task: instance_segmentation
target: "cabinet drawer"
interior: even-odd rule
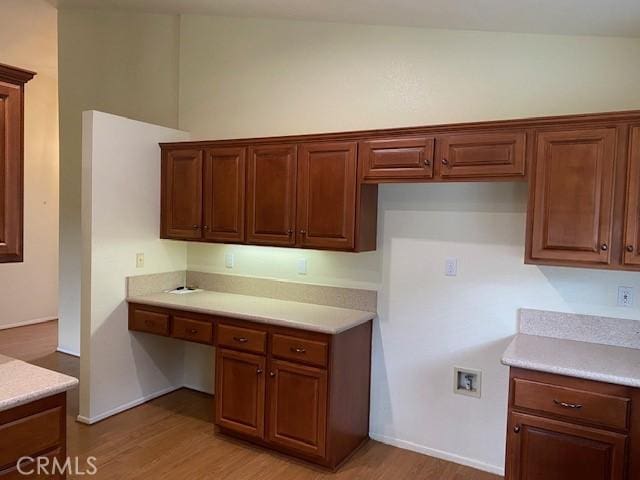
[[[284,359],[324,367],[327,365],[328,350],[328,343],[315,340],[304,339],[280,334],[274,334],[272,338],[272,356]]]
[[[65,479],[67,478],[65,474],[59,473],[52,475],[47,474],[44,469],[41,474],[36,474],[37,466],[36,461],[23,461],[20,465],[21,470],[25,472],[35,472],[31,475],[26,476],[21,474],[16,465],[4,470],[0,471],[0,480],[23,480],[27,478],[31,480],[36,479],[48,480],[57,479]],[[39,454],[37,458],[46,457],[49,462],[46,472],[52,472],[54,459],[57,459],[59,465],[63,465],[65,461],[62,448],[56,448],[56,449],[43,454]]]
[[[360,166],[363,172],[363,179],[371,181],[380,180],[427,179],[433,177],[433,156],[435,142],[433,138],[425,137],[413,137],[411,138],[381,139],[361,142],[359,152]]]
[[[514,408],[522,408],[544,412],[618,429],[628,429],[630,398],[621,397],[576,389],[515,378],[513,382],[514,393],[513,398]]]
[[[59,406],[51,409],[4,424],[0,426],[0,470],[14,465],[21,456],[32,456],[40,452],[52,449],[60,445],[64,440],[62,436],[63,409]]]
[[[174,315],[173,318],[171,330],[171,336],[177,338],[192,341],[210,344],[213,340],[213,324],[210,322]]]
[[[130,322],[129,329],[161,335],[169,335],[169,314],[134,308],[130,317]]]
[[[217,345],[239,350],[257,353],[266,353],[266,332],[258,330],[219,323],[217,331]]]
[[[495,177],[521,177],[525,175],[526,140],[526,133],[522,131],[517,132],[497,133],[461,134],[443,136],[440,140],[438,161],[440,168],[440,173],[443,178],[465,177],[470,178]]]

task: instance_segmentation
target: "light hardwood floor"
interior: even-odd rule
[[[68,452],[70,456],[80,455],[82,465],[88,456],[96,457],[99,470],[93,478],[103,479],[186,480],[214,479],[219,480],[316,480],[321,479],[344,480],[497,480],[501,477],[372,441],[362,448],[335,473],[229,438],[215,432],[213,422],[212,396],[186,389],[181,389],[91,426],[84,425],[74,421],[78,412],[77,390],[70,392],[68,400]],[[53,353],[32,362],[45,367],[77,376],[79,367],[77,358],[58,353]]]

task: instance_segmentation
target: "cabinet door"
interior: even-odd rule
[[[276,145],[249,148],[249,156],[247,197],[247,242],[255,244],[289,246],[295,245],[296,177],[297,166],[296,161],[296,145]]]
[[[21,87],[0,81],[0,263],[9,262],[20,262],[23,258],[23,172],[22,149],[22,94]]]
[[[612,236],[612,218],[616,140],[616,129],[603,128],[594,130],[561,131],[540,133],[538,137],[535,170],[529,203],[530,225],[530,256],[534,263],[536,259],[577,264],[608,264],[610,260],[610,251]]]
[[[625,241],[624,263],[628,265],[640,265],[640,127],[632,127],[630,135],[630,151],[628,175],[626,214]]]
[[[189,239],[200,239],[202,235],[202,152],[198,150],[169,150],[163,155],[162,174],[162,229],[164,238]]]
[[[358,154],[363,180],[373,182],[383,180],[392,181],[429,179],[433,177],[433,169],[434,139],[427,137],[414,137],[410,138],[381,139],[360,142]]]
[[[300,146],[298,168],[298,244],[302,247],[352,250],[355,245],[355,219],[356,211],[357,163],[356,154],[358,145],[354,142],[304,144]]]
[[[509,428],[507,444],[507,480],[623,480],[625,476],[627,436],[620,434],[571,424],[544,418],[512,412],[509,419]]]
[[[216,357],[216,369],[215,419],[218,426],[248,436],[263,439],[264,435],[265,367],[265,357],[221,348],[217,348]]]
[[[245,205],[246,148],[217,148],[205,150],[204,173],[204,238],[211,241],[228,242],[243,242],[245,235],[245,223],[244,219]]]
[[[514,132],[496,133],[459,134],[442,136],[439,140],[438,161],[441,177],[447,178],[521,177],[525,175],[526,134],[523,130]]]
[[[323,457],[326,450],[327,380],[327,374],[325,370],[299,365],[272,359],[270,369],[269,410],[269,421],[268,438],[269,442],[306,454]]]

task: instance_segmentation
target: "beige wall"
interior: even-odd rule
[[[0,62],[36,71],[38,75],[26,85],[25,114],[24,198],[25,204],[24,263],[0,264],[0,328],[45,319],[57,318],[58,308],[58,102],[57,12],[46,0],[2,0],[0,19]]]
[[[371,423],[372,437],[389,443],[496,472],[503,471],[508,369],[500,365],[500,357],[516,328],[517,308],[526,307],[640,318],[640,309],[616,307],[616,291],[619,284],[640,288],[638,274],[523,265],[526,185],[513,183],[478,183],[474,184],[390,185],[380,186],[378,248],[376,253],[348,254],[253,247],[191,244],[188,248],[188,268],[346,285],[376,285],[380,290],[374,341]],[[640,40],[487,33],[265,20],[186,16],[181,21],[180,66],[180,128],[201,139],[319,132],[640,108]],[[454,365],[483,369],[483,396],[480,400],[452,394]],[[446,257],[459,258],[458,277],[443,276]],[[296,274],[296,260],[302,257],[309,259],[308,276]],[[224,253],[235,252],[236,268],[224,269]]]
[[[170,127],[177,126],[178,39],[179,23],[176,16],[61,9],[59,13],[60,85],[60,128],[61,132],[60,201],[60,346],[65,350],[78,353],[80,338],[80,235],[81,115],[84,110],[97,110]]]

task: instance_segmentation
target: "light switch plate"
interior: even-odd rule
[[[308,268],[307,259],[305,258],[299,258],[297,262],[297,270],[298,274],[302,275],[306,275],[307,273],[307,266]]]
[[[145,261],[144,257],[144,253],[137,253],[136,256],[136,268],[144,268]]]

